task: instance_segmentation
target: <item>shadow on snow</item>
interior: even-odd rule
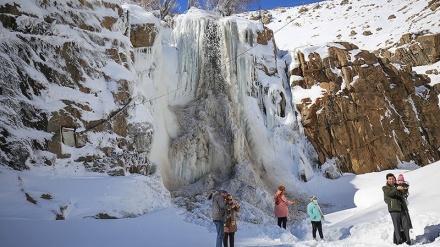
[[[416,236],[415,243],[424,244],[426,244],[434,242],[436,238],[440,236],[440,224],[438,225],[425,226],[424,233],[423,235]]]

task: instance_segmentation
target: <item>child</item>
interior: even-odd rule
[[[405,181],[403,174],[399,174],[398,178],[397,179],[397,186],[401,186],[406,189],[402,190],[401,189],[402,194],[402,198],[404,201],[406,205],[406,209],[405,211],[408,223],[408,228],[410,229],[414,228],[412,227],[412,223],[409,215],[408,208],[409,202],[407,198],[408,198],[409,194],[409,182]],[[409,239],[405,239],[407,238],[402,229],[401,235],[404,242],[410,243],[410,241]]]
[[[316,240],[316,231],[318,230],[321,240],[323,240],[322,224],[321,220],[325,219],[324,218],[323,214],[318,204],[317,197],[313,195],[310,198],[310,202],[307,207],[307,212],[310,218],[312,225],[312,235],[314,240]]]
[[[397,186],[401,186],[405,188],[406,189],[402,191],[403,195],[403,196],[405,200],[406,205],[408,206],[409,203],[407,199],[409,195],[409,183],[406,181],[405,180],[403,174],[399,174],[397,181]]]

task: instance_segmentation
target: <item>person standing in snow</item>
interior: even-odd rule
[[[232,207],[227,203],[226,198],[227,194],[228,194],[226,190],[219,190],[218,193],[215,193],[212,199],[212,218],[215,225],[217,234],[216,241],[216,247],[222,247],[222,244],[224,236],[224,226],[226,219],[226,211]]]
[[[231,194],[228,194],[226,198],[228,204],[231,208],[227,210],[226,216],[227,214],[226,220],[224,226],[224,232],[225,234],[223,239],[223,243],[224,247],[228,247],[228,237],[229,239],[229,245],[230,247],[234,247],[234,239],[235,233],[237,230],[236,216],[236,212],[239,212],[240,208],[239,204],[233,201],[233,198]]]
[[[274,209],[275,215],[277,218],[277,225],[282,228],[286,229],[287,220],[289,217],[289,213],[288,204],[297,204],[297,200],[291,201],[287,200],[285,196],[285,186],[281,185],[280,185],[274,197],[275,203]]]
[[[388,173],[386,176],[387,181],[386,185],[382,187],[383,192],[385,201],[387,204],[390,215],[393,223],[394,228],[393,241],[394,244],[401,244],[405,241],[409,246],[411,243],[409,234],[409,230],[411,227],[411,222],[409,217],[408,208],[405,202],[404,196],[406,188],[400,185],[396,184],[396,178],[392,173]]]
[[[312,226],[312,235],[314,240],[316,240],[316,232],[317,230],[322,241],[323,239],[322,224],[321,220],[325,219],[318,203],[317,198],[316,196],[312,195],[310,198],[310,202],[307,206],[307,212],[310,218]]]

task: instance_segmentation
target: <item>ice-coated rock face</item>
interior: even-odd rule
[[[293,189],[298,181],[311,179],[316,159],[313,148],[306,140],[291,104],[290,86],[287,82],[284,63],[278,64],[277,53],[272,33],[260,23],[221,17],[195,9],[176,18],[173,29],[164,26],[151,14],[132,5],[120,5],[112,1],[91,2],[69,1],[65,4],[34,1],[22,6],[15,6],[10,0],[9,13],[2,21],[0,47],[3,52],[0,62],[3,66],[1,101],[4,117],[1,123],[2,162],[18,169],[34,166],[54,165],[60,167],[73,167],[117,175],[129,173],[151,174],[160,173],[162,181],[169,190],[192,195],[220,187],[226,188],[248,203],[268,212],[272,210],[272,190],[281,183]],[[82,10],[79,16],[69,6]],[[34,14],[34,9],[46,10]],[[258,210],[250,205],[247,210]]]
[[[179,52],[180,64],[190,65],[187,72],[184,66],[182,71],[187,73],[189,80],[181,82],[188,86],[184,93],[192,96],[191,100],[187,105],[173,107],[179,124],[180,134],[171,143],[169,156],[171,165],[176,175],[186,181],[192,183],[213,171],[224,175],[231,167],[231,111],[231,103],[228,99],[226,81],[223,75],[221,60],[222,55],[220,47],[221,38],[217,21],[216,19],[186,19],[179,25],[186,25],[186,27],[177,26],[175,30],[184,30],[190,34],[185,33],[183,38],[176,32],[177,44],[189,49]],[[195,51],[199,52],[197,57],[189,55]],[[197,37],[197,40],[188,39],[188,37]]]
[[[299,127],[289,97],[289,88],[284,75],[278,73],[276,49],[271,35],[260,35],[267,32],[261,25],[249,22],[237,23],[234,19],[209,16],[200,17],[195,13],[190,13],[177,19],[173,34],[178,54],[178,65],[179,83],[184,89],[178,91],[173,101],[177,103],[172,108],[179,125],[178,135],[171,140],[169,156],[171,169],[176,178],[184,183],[193,183],[209,174],[214,174],[218,182],[234,179],[241,179],[251,184],[276,183],[272,177],[266,174],[265,167],[273,162],[279,163],[280,170],[269,172],[290,172],[297,182],[300,178],[307,180],[313,172],[313,149],[309,150],[312,145],[307,146],[304,136]],[[257,173],[244,179],[237,171],[240,166],[251,166]],[[257,54],[263,53],[263,57]]]
[[[148,115],[149,108],[138,106],[143,97],[139,92],[140,85],[133,60],[137,53],[132,47],[129,37],[130,24],[126,13],[118,1],[52,1],[4,1],[2,7],[2,20],[0,46],[1,54],[0,63],[4,65],[1,70],[2,99],[1,146],[0,162],[16,169],[24,169],[34,166],[53,165],[70,166],[122,176],[127,171],[148,174],[152,169],[149,157],[153,125],[147,118],[139,118],[135,115]]]

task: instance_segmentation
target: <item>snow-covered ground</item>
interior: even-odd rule
[[[162,202],[169,196],[157,183],[157,191],[149,191],[154,185],[157,178],[134,175],[123,177],[114,177],[93,173],[80,173],[75,176],[37,171],[19,172],[0,167],[0,247],[52,247],[101,246],[105,247],[130,246],[213,246],[215,242],[215,231],[213,222],[200,220],[198,215]],[[327,219],[323,227],[325,242],[312,241],[310,221],[306,220],[289,220],[287,230],[281,229],[274,224],[254,224],[238,221],[239,230],[236,234],[236,246],[392,246],[392,223],[383,199],[382,187],[386,181],[385,176],[389,171],[397,175],[402,173],[410,184],[409,208],[414,228],[410,231],[413,245],[440,246],[440,192],[437,188],[436,184],[440,171],[440,161],[421,168],[407,165],[395,170],[360,175],[346,174],[335,181],[316,176],[312,181],[303,184],[304,190],[317,195]],[[98,220],[91,217],[100,213],[130,217],[129,212],[143,214],[140,216],[131,218]],[[64,207],[65,220],[54,220],[56,215]],[[34,204],[26,200],[25,192],[37,202]],[[51,199],[41,199],[42,194],[50,195]],[[296,205],[305,209],[306,204]],[[211,202],[207,198],[206,205]],[[150,210],[148,214],[141,213]]]

